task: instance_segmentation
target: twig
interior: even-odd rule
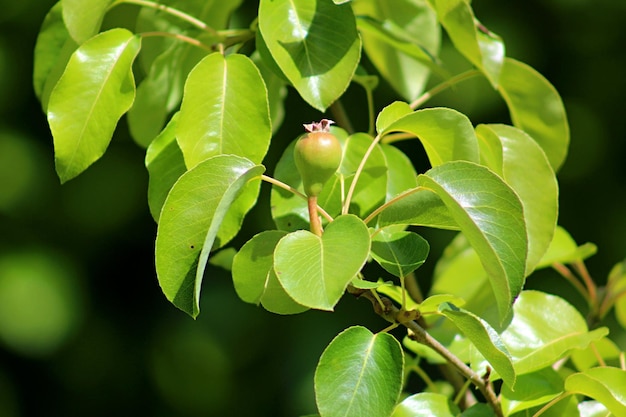
[[[278,187],[284,189],[305,200],[308,200],[307,196],[306,196],[296,189],[276,179],[269,176],[262,174],[261,179]],[[319,214],[326,218],[329,222],[333,222],[333,217],[328,214],[322,207],[318,206],[317,209]]]

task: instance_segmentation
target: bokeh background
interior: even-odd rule
[[[32,55],[38,29],[53,0],[0,0],[0,417],[33,416],[296,416],[315,412],[312,382],[314,368],[323,349],[337,333],[352,324],[366,324],[376,331],[384,326],[366,303],[346,298],[334,314],[311,312],[295,317],[278,317],[238,300],[228,274],[211,266],[203,289],[202,314],[195,322],[168,303],[159,290],[152,263],[155,228],[146,204],[147,174],[143,166],[143,151],[130,140],[123,122],[105,157],[78,178],[61,187],[55,175],[51,136],[44,115],[31,89]],[[530,64],[549,79],[561,93],[570,117],[572,141],[569,157],[560,174],[561,223],[579,243],[596,242],[600,252],[587,262],[592,275],[602,284],[612,265],[626,257],[626,113],[623,106],[626,93],[626,0],[475,0],[472,4],[480,21],[505,39],[508,55]],[[475,123],[507,121],[507,113],[499,100],[480,93],[479,84],[467,84],[428,103],[452,106],[468,114]],[[289,91],[286,119],[267,158],[274,162],[285,145],[300,131],[300,124],[320,117]],[[543,274],[528,284],[563,294],[575,304],[581,303],[570,287],[553,274]],[[244,237],[272,225],[266,200],[245,220]],[[364,128],[361,90],[351,87],[345,102],[357,128]],[[377,92],[378,107],[395,98],[383,84]],[[444,235],[433,244],[432,259],[438,254],[449,235]],[[428,265],[419,273],[424,287],[428,289]],[[247,14],[254,14],[257,3],[247,0]],[[617,340],[626,350],[626,340],[618,334]],[[238,248],[244,240],[232,243]]]

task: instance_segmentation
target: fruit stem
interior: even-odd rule
[[[307,198],[310,223],[310,231],[316,235],[322,237],[322,229],[320,217],[319,218],[317,207],[317,196],[310,196]]]

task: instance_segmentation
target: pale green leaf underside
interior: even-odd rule
[[[355,18],[349,5],[336,5],[330,0],[261,0],[259,8],[259,28],[271,54],[277,64],[305,101],[318,110],[324,111],[347,89],[360,59],[361,42],[357,32]]]
[[[428,242],[416,233],[407,231],[393,231],[382,229],[372,237],[371,255],[386,271],[398,277],[404,277],[418,268],[424,263],[429,252],[429,246]]]
[[[611,413],[615,416],[619,416],[626,415],[626,371],[618,368],[608,367],[598,367],[589,369],[581,373],[576,373],[569,376],[565,381],[565,389],[570,392],[580,394],[594,399],[604,404]]]
[[[99,30],[103,19],[108,7],[114,0],[61,0],[63,12],[63,19],[68,30],[73,39],[79,44],[81,44],[96,34]]]
[[[395,406],[402,387],[404,356],[399,342],[392,336],[386,333],[372,334],[367,328],[356,326],[345,330],[333,339],[323,353],[317,366],[314,379],[316,401],[321,417],[347,417],[380,416],[389,416]]]
[[[74,178],[104,154],[120,117],[131,107],[135,96],[135,86],[132,70],[132,65],[141,45],[139,37],[124,29],[113,29],[95,36],[78,48],[71,57],[64,72],[50,96],[48,107],[48,119],[54,140],[56,170],[62,182]]]
[[[177,307],[195,318],[199,312],[199,294],[205,266],[211,249],[222,245],[236,234],[243,218],[256,199],[259,189],[258,179],[264,170],[264,166],[256,165],[247,159],[231,155],[221,155],[206,160],[181,176],[172,188],[165,202],[159,221],[157,233],[155,255],[157,276],[162,289],[167,298]]]

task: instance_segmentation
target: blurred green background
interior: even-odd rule
[[[55,175],[51,136],[44,116],[31,88],[32,55],[38,29],[53,0],[1,1],[0,6],[0,417],[140,415],[159,416],[296,416],[314,412],[312,375],[319,356],[332,337],[351,324],[366,324],[376,331],[384,326],[366,303],[346,298],[333,315],[312,311],[296,317],[279,317],[238,301],[227,274],[211,266],[203,288],[202,315],[195,322],[169,304],[159,290],[153,267],[153,244],[156,227],[149,214],[146,201],[147,174],[143,166],[143,153],[129,138],[123,122],[105,157],[78,178],[61,187]],[[508,55],[530,64],[549,79],[561,93],[570,117],[572,140],[569,158],[561,173],[561,223],[579,243],[590,241],[599,245],[599,253],[587,262],[592,274],[602,284],[612,265],[626,257],[626,115],[623,102],[626,91],[626,1],[620,0],[474,0],[473,6],[480,21],[505,39]],[[507,121],[507,114],[500,101],[484,95],[475,84],[467,84],[428,103],[452,106],[468,114],[475,123]],[[300,131],[301,123],[320,118],[318,113],[307,108],[289,91],[286,120],[272,146],[268,161],[275,161],[286,144]],[[529,281],[529,285],[565,294],[572,303],[581,303],[568,285],[549,272]],[[246,221],[242,240],[271,225],[266,198]],[[345,102],[356,128],[365,128],[362,91],[351,86]],[[382,106],[396,98],[384,85],[378,89],[377,106]],[[427,289],[429,266],[419,273]],[[436,238],[430,259],[442,251]],[[255,13],[256,2],[247,1],[248,14]],[[626,349],[625,339],[618,337],[622,349]],[[442,244],[451,236],[443,234]],[[232,243],[237,248],[244,240]]]

